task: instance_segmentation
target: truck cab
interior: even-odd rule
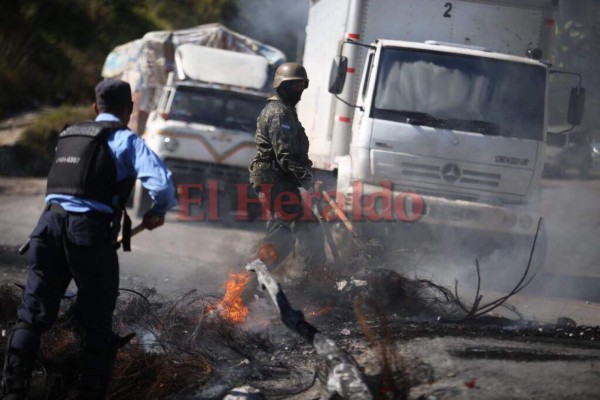
[[[173,180],[179,189],[179,195],[196,198],[193,202],[180,201],[180,218],[194,220],[208,212],[221,221],[230,221],[237,218],[245,219],[250,216],[237,215],[238,209],[236,204],[239,190],[237,185],[246,185],[246,197],[254,197],[254,193],[247,187],[249,182],[248,164],[255,153],[254,136],[257,118],[265,104],[270,92],[263,89],[268,86],[268,65],[264,57],[195,45],[180,45],[175,54],[177,70],[170,74],[166,84],[158,95],[156,108],[150,113],[144,129],[143,138],[150,148],[162,159],[173,174]],[[139,216],[151,203],[138,181],[134,197],[134,206]],[[208,210],[207,206],[219,209]]]
[[[157,108],[150,113],[143,137],[146,142],[161,158],[167,162],[175,174],[186,171],[186,167],[176,166],[190,160],[202,162],[222,164],[246,169],[250,158],[254,155],[254,133],[256,126],[256,120],[266,101],[266,95],[243,91],[216,89],[207,85],[190,82],[178,82],[163,89]],[[203,177],[212,178],[208,173]]]
[[[391,182],[394,192],[412,192],[421,194],[425,205],[419,222],[481,231],[529,234],[535,231],[535,225],[540,176],[544,160],[544,146],[548,67],[539,61],[492,52],[469,46],[457,46],[435,42],[420,43],[388,40],[379,40],[369,50],[356,104],[349,155],[339,158],[337,190],[352,199],[353,181],[361,181],[363,196],[381,190],[381,181]]]
[[[421,254],[438,251],[443,257],[457,256],[460,263],[486,257],[487,268],[505,272],[508,265],[519,266],[531,264],[540,267],[545,256],[545,235],[539,212],[541,179],[545,156],[548,113],[548,87],[552,64],[558,0],[464,0],[442,1],[404,0],[318,0],[310,5],[303,63],[312,81],[298,107],[298,115],[308,133],[311,146],[309,155],[315,168],[335,183],[338,205],[365,237],[377,236],[406,254],[419,248]],[[571,91],[567,123],[575,126],[581,122],[585,93],[580,84]],[[344,238],[344,229],[338,224],[339,243],[352,243]]]

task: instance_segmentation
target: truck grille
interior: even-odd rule
[[[461,170],[455,164],[449,163],[443,166],[439,166],[410,162],[401,162],[401,175],[415,179],[417,178],[440,182],[465,184],[474,187],[483,187],[487,188],[498,187],[502,178],[500,174],[477,171],[466,169]]]

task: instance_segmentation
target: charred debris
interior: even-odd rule
[[[153,288],[121,288],[114,320],[115,330],[124,337],[109,392],[109,399],[263,399],[297,398],[346,399],[408,399],[410,387],[434,381],[434,367],[402,353],[402,343],[417,337],[458,336],[504,338],[513,340],[574,341],[596,345],[600,338],[600,327],[579,326],[568,318],[561,318],[554,324],[541,324],[522,320],[517,310],[505,304],[510,297],[524,288],[532,278],[528,265],[512,290],[500,298],[485,301],[480,291],[482,278],[477,261],[473,272],[477,277],[476,293],[472,301],[466,301],[459,292],[458,282],[452,290],[425,279],[409,279],[388,268],[372,268],[378,249],[367,243],[351,265],[317,271],[308,284],[279,284],[276,272],[269,273],[260,259],[250,263],[242,273],[233,275],[226,285],[226,295],[206,295],[193,290],[183,293],[160,294]],[[58,322],[43,337],[40,355],[32,383],[32,398],[55,399],[67,398],[73,386],[79,342],[78,330],[70,311],[75,294],[64,297]],[[14,317],[22,291],[18,284],[5,281],[0,287],[0,325],[5,331]],[[508,353],[502,349],[487,349],[490,357],[544,357],[543,354]],[[248,304],[243,303],[244,293],[254,280],[264,290]],[[354,357],[367,352],[377,359],[375,367],[365,368]],[[480,356],[481,349],[467,348],[457,356],[465,358]],[[501,308],[509,311],[510,319],[493,313]],[[6,345],[4,334],[1,345],[3,359]]]

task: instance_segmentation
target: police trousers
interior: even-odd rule
[[[102,213],[68,213],[56,204],[46,207],[30,237],[29,259],[30,263],[24,294],[17,313],[18,321],[30,326],[30,329],[20,329],[15,331],[10,344],[10,352],[26,358],[35,358],[39,349],[41,334],[52,326],[57,317],[61,299],[71,281],[74,280],[78,289],[74,309],[76,320],[83,333],[84,352],[87,347],[97,352],[114,350],[115,346],[115,335],[112,329],[112,318],[118,293],[119,273],[119,265],[116,250],[111,237],[111,215]]]

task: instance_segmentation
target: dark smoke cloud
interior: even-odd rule
[[[241,0],[239,4],[239,16],[230,23],[232,29],[284,51],[289,61],[299,61],[302,54],[305,30],[308,14],[309,0]]]

